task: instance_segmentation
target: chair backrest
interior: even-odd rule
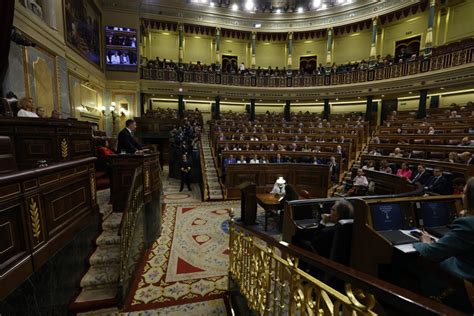
[[[12,144],[10,138],[6,136],[0,136],[0,174],[5,173],[13,172],[18,170]]]
[[[341,220],[336,224],[336,228],[333,240],[329,259],[342,264],[349,266],[351,254],[353,219],[344,219],[346,220]]]
[[[12,117],[13,115],[12,109],[9,102],[5,99],[4,98],[0,98],[0,116],[7,116]]]

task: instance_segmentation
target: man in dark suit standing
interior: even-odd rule
[[[136,122],[132,119],[126,120],[126,127],[120,131],[118,135],[118,139],[117,152],[121,153],[125,152],[130,154],[143,152],[141,145],[136,142],[133,136],[134,131],[136,130]]]
[[[425,165],[419,164],[417,167],[417,173],[415,173],[412,177],[411,182],[414,183],[418,182],[424,186],[430,181],[431,177],[431,176],[428,171],[427,172],[424,166]]]
[[[181,179],[180,188],[180,192],[182,192],[184,185],[184,183],[186,183],[188,190],[191,191],[190,183],[191,165],[187,158],[186,154],[182,154],[182,160],[180,164]]]

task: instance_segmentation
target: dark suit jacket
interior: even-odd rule
[[[124,150],[128,153],[134,153],[137,151],[142,149],[141,145],[137,143],[131,134],[128,130],[129,129],[123,128],[118,135],[118,139],[117,152],[120,153]]]
[[[412,182],[416,179],[415,183],[416,182],[418,182],[424,186],[426,186],[426,185],[431,178],[431,176],[428,171],[425,171],[419,178],[418,176],[419,172],[416,172],[412,177]]]
[[[437,180],[434,176],[427,182],[426,187],[428,187],[428,191],[436,193],[442,195],[446,195],[450,193],[450,189],[451,189],[447,180],[447,179],[442,176]]]
[[[332,246],[332,244],[336,230],[336,225],[327,227],[321,225],[317,228],[322,227],[315,234],[311,241],[311,245],[314,251],[318,254],[324,257],[329,258]]]
[[[424,257],[434,262],[439,262],[440,266],[457,276],[464,279],[474,282],[474,216],[468,216],[456,219],[452,224],[452,229],[445,235],[436,242],[431,244],[417,243],[413,244],[414,248]]]

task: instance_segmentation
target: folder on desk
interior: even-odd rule
[[[419,241],[419,240],[404,233],[399,230],[391,230],[387,231],[378,231],[379,234],[383,237],[389,241],[394,245],[399,245],[413,243]]]
[[[314,218],[309,218],[311,219],[294,220],[295,224],[299,227],[305,229],[310,228],[314,228],[320,225],[318,220]]]

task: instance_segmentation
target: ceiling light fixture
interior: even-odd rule
[[[245,8],[247,11],[251,11],[254,10],[254,4],[252,0],[247,0],[245,4]]]
[[[210,2],[209,6],[210,5],[212,7],[216,6],[215,5],[215,3],[214,2]]]
[[[313,3],[313,7],[315,8],[319,8],[321,6],[322,2],[321,0],[314,0]]]
[[[259,23],[255,24],[254,23],[254,28],[261,28],[262,25]]]
[[[297,10],[298,13],[303,13],[304,11],[303,7],[299,7]]]
[[[232,8],[233,11],[237,11],[239,8],[237,4],[235,3],[234,3],[231,8]]]
[[[322,10],[326,10],[327,8],[327,4],[322,4],[321,9]]]
[[[277,8],[279,9],[276,9],[276,13],[279,14],[281,13],[281,9]]]

